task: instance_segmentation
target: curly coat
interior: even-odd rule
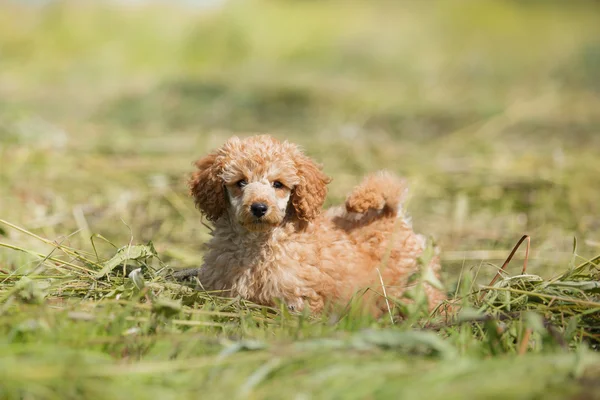
[[[228,297],[238,296],[262,305],[275,305],[281,300],[292,310],[298,311],[307,306],[316,314],[331,305],[346,305],[358,292],[368,309],[377,315],[388,306],[382,294],[401,300],[408,287],[416,285],[408,280],[419,271],[419,259],[426,245],[424,237],[413,232],[408,220],[402,217],[401,206],[406,187],[405,182],[386,172],[380,172],[368,177],[349,194],[344,207],[335,207],[323,212],[322,208],[330,180],[312,160],[302,153],[297,146],[286,141],[280,142],[266,134],[242,139],[232,137],[222,147],[196,162],[196,170],[188,184],[197,206],[214,227],[202,268],[183,272],[179,277],[194,276],[204,290],[217,291]],[[443,291],[426,282],[424,287],[431,310],[445,298]],[[437,277],[440,268],[439,258],[435,255],[424,266]]]

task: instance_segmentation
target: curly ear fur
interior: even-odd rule
[[[223,183],[219,175],[220,166],[217,162],[217,154],[213,153],[195,162],[195,166],[199,169],[193,173],[188,183],[190,189],[190,193],[194,198],[196,205],[206,217],[209,220],[215,222],[226,210],[226,203]]]
[[[318,165],[309,158],[301,154],[296,157],[296,166],[300,179],[300,183],[296,185],[292,193],[292,201],[297,217],[301,220],[308,221],[312,220],[320,214],[327,193],[327,189],[326,185],[332,180],[323,173]]]

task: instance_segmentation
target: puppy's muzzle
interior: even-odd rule
[[[257,203],[252,203],[250,207],[251,212],[256,218],[260,218],[264,216],[267,212],[268,211],[268,207],[265,203],[255,202]]]

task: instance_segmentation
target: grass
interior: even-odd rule
[[[389,398],[587,398],[599,392],[600,362],[598,355],[600,221],[598,217],[600,98],[599,6],[595,3],[485,1],[431,3],[246,1],[211,10],[161,4],[120,6],[106,3],[54,2],[39,7],[8,1],[0,4],[0,398]],[[408,177],[412,187],[408,208],[417,230],[433,236],[443,250],[444,279],[457,316],[449,320],[412,308],[406,321],[375,320],[352,309],[326,316],[291,315],[282,309],[267,309],[236,299],[221,299],[172,282],[170,271],[199,265],[208,234],[183,185],[192,161],[234,134],[245,135],[263,131],[300,143],[334,177],[327,204],[339,203],[363,173],[385,168]],[[491,281],[523,233],[531,236],[531,253],[519,249],[493,285]]]

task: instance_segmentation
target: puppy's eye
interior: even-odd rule
[[[247,185],[247,181],[243,179],[238,181],[237,180],[236,185],[240,188],[242,188]]]
[[[272,184],[275,189],[280,189],[284,187],[284,185],[279,181],[274,181],[273,184]]]

